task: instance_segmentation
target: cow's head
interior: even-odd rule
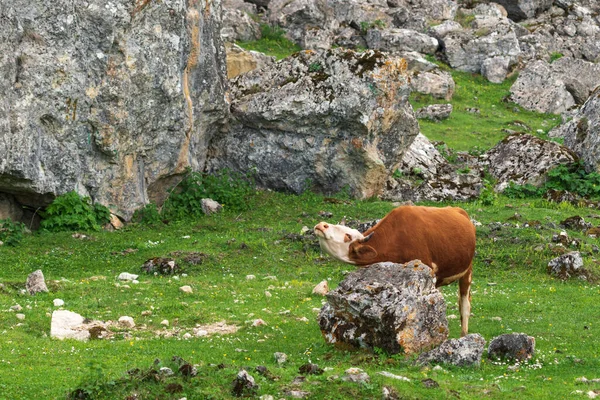
[[[372,247],[364,244],[371,236],[364,237],[358,230],[347,227],[343,225],[339,225],[329,224],[325,222],[321,222],[314,227],[315,235],[318,237],[321,249],[340,261],[353,264],[362,264],[362,262],[356,262],[366,257],[373,258],[378,254]]]

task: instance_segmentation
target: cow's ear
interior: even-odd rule
[[[377,255],[377,251],[372,247],[368,245],[357,245],[353,250],[354,252],[357,256],[358,257],[363,260],[367,260],[374,259]]]
[[[346,233],[344,237],[344,242],[347,243],[352,241],[353,240],[350,234]]]

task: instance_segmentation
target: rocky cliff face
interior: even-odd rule
[[[198,170],[204,167],[208,143],[227,117],[224,49],[219,34],[221,23],[221,0],[166,0],[161,2],[121,0],[58,0],[54,2],[16,0],[0,3],[0,144],[0,193],[12,194],[19,203],[35,207],[45,205],[57,195],[74,190],[110,207],[112,211],[127,219],[135,209],[153,199],[158,200],[166,187],[188,168]]]
[[[302,51],[277,63],[238,77],[231,83],[232,105],[232,123],[229,133],[218,136],[211,146],[209,168],[214,170],[225,168],[242,172],[254,170],[258,184],[264,187],[298,193],[311,188],[329,193],[348,187],[353,195],[362,198],[379,195],[387,179],[401,160],[404,152],[418,133],[418,124],[408,100],[409,86],[406,76],[407,64],[403,59],[388,56],[376,51],[357,52],[341,49],[333,49],[324,52]]]

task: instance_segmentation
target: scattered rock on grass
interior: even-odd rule
[[[88,321],[82,316],[74,312],[66,310],[55,310],[52,314],[50,336],[56,338],[61,339],[74,339],[82,341],[85,341],[89,339],[101,338],[107,335],[108,332],[104,323],[100,321]]]
[[[322,296],[326,295],[329,291],[328,282],[327,280],[324,280],[319,283],[319,284],[315,286],[312,292],[314,294],[322,295]]]
[[[488,348],[488,358],[492,359],[496,358],[523,361],[532,358],[535,351],[535,338],[522,333],[514,333],[512,334],[506,334],[498,336],[491,341]]]
[[[211,199],[203,199],[202,198],[201,203],[202,210],[205,215],[209,215],[220,212],[221,211],[223,207],[217,202]]]
[[[243,369],[238,372],[236,377],[233,382],[232,394],[237,397],[247,396],[251,396],[255,394],[259,387],[255,382],[254,378],[245,370]]]
[[[26,286],[27,291],[30,295],[34,295],[41,292],[48,292],[48,289],[45,283],[44,276],[41,270],[37,270],[28,275]]]
[[[578,276],[586,279],[589,273],[583,266],[583,260],[580,252],[574,251],[562,255],[553,259],[548,263],[548,267],[547,269],[550,274],[564,280],[574,276]]]
[[[181,269],[174,259],[168,258],[159,257],[155,257],[146,261],[141,268],[143,272],[150,274],[173,275],[180,272]]]
[[[56,307],[60,307],[64,306],[65,302],[63,301],[65,300],[59,299],[58,298],[53,300],[53,305]]]
[[[368,383],[370,379],[369,375],[359,368],[354,368],[354,367],[346,370],[344,375],[341,379],[348,382],[361,383]]]
[[[471,334],[457,339],[451,339],[446,341],[436,348],[419,356],[417,360],[417,364],[438,363],[450,364],[458,366],[479,366],[485,345],[485,339],[479,334]]]
[[[121,316],[118,320],[119,325],[126,328],[133,328],[135,327],[135,323],[133,318],[129,316]]]
[[[189,285],[185,285],[179,288],[180,290],[181,291],[188,294],[192,294],[193,293],[193,289]]]
[[[275,361],[276,359],[277,364],[281,365],[287,362],[288,357],[287,354],[280,352],[275,352],[274,355]]]
[[[118,280],[123,281],[130,281],[137,280],[139,276],[140,275],[132,274],[127,272],[123,272],[118,276]]]
[[[299,371],[301,374],[308,375],[320,375],[325,371],[316,364],[308,363],[299,367]]]

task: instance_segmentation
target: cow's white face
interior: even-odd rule
[[[344,262],[354,264],[355,262],[349,259],[349,253],[350,243],[358,239],[363,239],[364,237],[358,230],[349,228],[343,225],[335,225],[324,222],[321,222],[314,227],[314,234],[318,237],[321,249],[337,259]]]

